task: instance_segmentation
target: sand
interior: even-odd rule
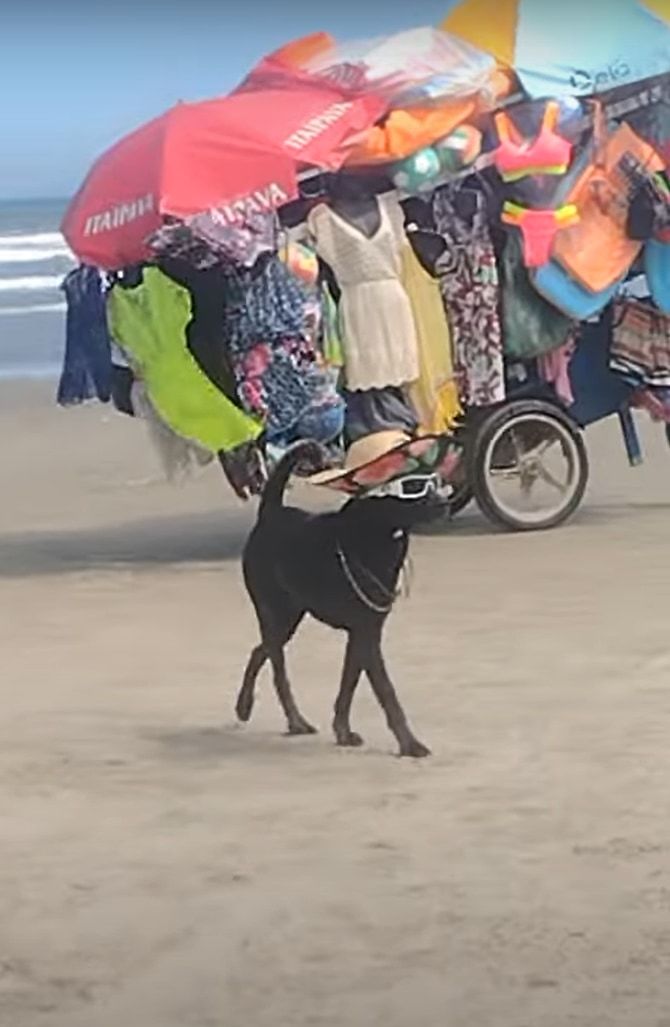
[[[293,680],[305,714],[323,728],[316,738],[288,740],[267,679],[255,719],[245,730],[234,726],[231,705],[256,628],[240,582],[238,555],[253,513],[238,504],[214,468],[180,489],[165,485],[139,426],[101,407],[57,411],[43,386],[1,389],[0,605],[1,699],[0,1022],[3,1027],[436,1027],[668,1027],[670,1023],[670,648],[668,637],[670,457],[659,429],[645,428],[646,465],[628,470],[615,423],[588,433],[594,470],[587,504],[568,528],[530,537],[493,535],[476,513],[465,513],[446,533],[414,540],[415,587],[389,623],[388,660],[416,731],[435,751],[427,762],[399,761],[382,717],[364,685],[356,699],[354,725],[368,741],[362,751],[337,751],[328,732],[342,649],[342,638],[310,623],[289,653]]]

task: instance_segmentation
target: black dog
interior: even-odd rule
[[[350,708],[360,675],[365,672],[398,742],[401,756],[424,757],[431,752],[413,735],[384,664],[381,649],[382,628],[395,599],[398,582],[407,554],[409,528],[443,514],[446,503],[435,490],[418,500],[387,497],[351,499],[339,512],[315,515],[283,505],[283,492],[293,468],[308,457],[314,458],[317,447],[304,443],[289,451],[279,463],[266,486],[256,524],[248,540],[243,557],[244,579],[259,620],[261,642],[250,656],[235,709],[240,720],[247,722],[253,710],[255,681],[266,660],[271,662],[274,684],[291,735],[312,734],[316,729],[303,718],[293,697],[285,665],[284,648],[307,613],[331,627],[349,633],[340,688],[335,705],[333,728],[338,746],[360,746],[364,741],[350,727]]]

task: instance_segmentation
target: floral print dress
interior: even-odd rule
[[[317,358],[314,349],[307,340],[305,330],[306,291],[276,256],[270,256],[251,270],[231,266],[226,272],[225,335],[241,402],[246,410],[262,417],[269,438],[283,434],[297,421],[310,405],[311,397],[306,372]]]
[[[263,419],[268,440],[287,445],[298,438],[313,438],[325,442],[340,434],[342,428],[343,404],[336,391],[334,378],[320,365],[308,329],[308,316],[314,298],[310,289],[297,278],[278,257],[273,255],[262,259],[253,270],[231,267],[227,272],[225,315],[225,333],[240,400],[245,409]]]
[[[433,199],[433,215],[437,231],[445,241],[446,249],[435,265],[450,325],[454,352],[454,370],[463,404],[467,407],[485,407],[505,401],[505,384],[502,331],[499,311],[499,279],[495,252],[489,231],[483,196],[473,190],[464,190],[475,209],[470,217],[462,213],[463,205],[459,203],[459,190],[453,186],[446,186],[436,192]]]

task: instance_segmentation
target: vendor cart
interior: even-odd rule
[[[545,530],[566,522],[579,508],[589,480],[589,461],[583,430],[608,417],[618,416],[629,464],[633,467],[644,462],[632,409],[646,406],[645,397],[609,368],[609,324],[606,316],[600,322],[584,325],[569,369],[574,401],[570,406],[560,401],[552,387],[541,380],[531,365],[513,364],[507,366],[508,397],[502,405],[468,412],[457,435],[463,446],[463,457],[451,501],[452,516],[465,509],[473,500],[495,527],[518,532]],[[659,420],[666,419],[665,430],[670,445],[670,426],[662,411],[651,411]]]

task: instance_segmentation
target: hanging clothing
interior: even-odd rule
[[[211,462],[213,455],[208,451],[176,434],[165,422],[156,411],[150,399],[144,381],[135,381],[131,388],[131,403],[134,415],[146,422],[150,440],[158,455],[167,479],[171,482],[182,480],[190,475],[194,468],[204,466]]]
[[[229,361],[222,323],[225,298],[225,281],[223,268],[219,265],[199,270],[182,258],[166,257],[157,261],[159,267],[166,275],[189,291],[192,310],[192,317],[186,329],[187,346],[202,371],[226,397],[237,404],[236,382]]]
[[[332,269],[341,290],[340,309],[345,361],[345,380],[348,390],[363,390],[403,385],[418,379],[419,371],[416,333],[410,302],[401,281],[402,269],[401,251],[406,244],[403,212],[394,193],[378,197],[380,221],[377,231],[370,237],[326,205],[320,204],[311,211],[307,223],[318,253]]]
[[[293,348],[301,344],[292,340],[280,340],[274,343],[259,343],[244,353],[234,353],[236,373],[239,377],[239,396],[246,410],[263,420],[266,433],[269,439],[282,436],[298,422],[310,404],[310,392],[301,366],[303,362],[302,355]]]
[[[306,336],[306,310],[310,296],[283,262],[274,256],[260,260],[252,270],[230,267],[226,273],[226,289],[224,313],[224,331],[241,402],[249,413],[262,419],[268,439],[283,438],[308,410],[314,397],[314,388],[306,373],[315,365],[316,352]]]
[[[502,402],[505,398],[505,384],[501,325],[499,314],[499,283],[496,257],[488,226],[484,197],[478,191],[448,185],[436,191],[433,200],[433,211],[436,227],[445,240],[446,248],[436,267],[451,329],[455,368],[461,398],[465,406],[482,407]]]
[[[222,262],[230,262],[250,268],[262,254],[276,250],[277,234],[276,219],[274,213],[247,212],[243,222],[231,224],[216,211],[198,214],[189,219],[188,226],[194,237],[206,243]]]
[[[132,402],[131,393],[135,378],[124,353],[115,341],[111,338],[111,354],[112,366],[111,389],[111,399],[114,406],[117,411],[131,417],[135,416]]]
[[[288,233],[286,233],[282,244],[278,252],[278,256],[296,278],[300,280],[303,285],[315,287],[319,277],[319,260],[314,250],[302,242],[290,238]]]
[[[214,251],[208,242],[195,235],[189,226],[181,222],[165,223],[148,237],[147,244],[158,258],[184,261],[196,270],[206,270],[217,266],[220,262],[220,255]]]
[[[409,395],[417,413],[422,427],[429,432],[439,433],[451,428],[461,411],[457,385],[454,377],[450,333],[441,296],[439,282],[425,270],[411,246],[407,244],[402,251],[403,268],[402,281],[411,303],[417,335],[419,364],[419,378],[410,386]]]
[[[403,390],[397,387],[390,386],[383,389],[344,391],[344,397],[346,405],[345,428],[345,439],[347,448],[363,437],[386,431],[404,432],[408,435],[413,435],[419,427],[416,415]]]
[[[247,267],[253,266],[261,254],[273,251],[276,247],[276,225],[274,215],[248,213],[243,224],[230,224],[215,211],[196,215],[183,222],[165,223],[149,236],[148,245],[159,258],[185,260],[194,270],[206,270],[230,262]]]
[[[246,351],[259,342],[267,342],[274,339],[298,339],[303,337],[305,313],[306,291],[287,267],[276,255],[260,257],[252,269],[230,266],[225,271],[225,288],[224,326],[227,342],[238,352]]]
[[[505,241],[500,263],[501,295],[501,304],[504,336],[503,345],[505,356],[519,360],[528,360],[557,349],[565,344],[572,332],[574,322],[546,300],[534,286],[524,262],[521,239],[515,234],[509,234]]]
[[[670,318],[648,303],[633,300],[615,302],[610,355],[610,368],[632,386],[648,388],[670,388]]]
[[[345,405],[337,390],[337,372],[330,368],[316,365],[305,372],[305,381],[310,397],[309,404],[295,423],[290,426],[283,434],[273,433],[272,440],[273,445],[285,448],[297,441],[312,440],[326,446],[340,438],[344,429]]]
[[[538,370],[541,378],[552,385],[559,399],[567,406],[572,406],[575,400],[569,373],[570,364],[575,348],[575,339],[572,337],[558,348],[540,356],[538,360]]]
[[[93,398],[108,403],[112,390],[112,372],[111,343],[106,320],[105,284],[100,273],[95,267],[82,266],[68,273],[61,286],[65,293],[67,302],[65,354],[57,394],[57,402],[63,406],[77,404]]]
[[[623,123],[603,141],[565,198],[565,203],[575,205],[579,211],[579,222],[557,234],[552,256],[578,283],[594,294],[605,290],[626,276],[641,250],[641,242],[628,237],[626,230],[632,190],[630,167],[637,162],[647,173],[661,171],[663,164],[658,154],[633,131],[628,124]]]
[[[338,306],[327,283],[323,281],[319,285],[321,305],[321,320],[320,347],[323,358],[327,365],[334,368],[342,368],[344,364],[344,356],[341,321]]]
[[[113,362],[112,369],[112,401],[114,406],[117,411],[131,417],[135,417],[135,412],[133,408],[131,396],[132,389],[135,379],[132,370],[127,366],[118,365]]]
[[[191,318],[191,303],[188,291],[170,279],[157,267],[146,267],[139,285],[128,289],[117,283],[109,294],[108,311],[110,331],[132,362],[134,372],[145,381],[148,394],[157,412],[176,433],[201,445],[214,452],[231,449],[258,436],[262,430],[261,425],[231,403],[202,372],[186,345],[185,330]]]

